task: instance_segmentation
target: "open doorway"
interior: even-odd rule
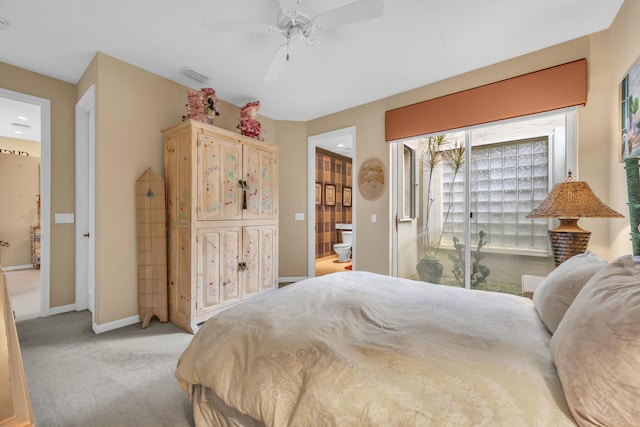
[[[19,191],[14,194],[15,200],[5,203],[10,208],[2,211],[14,217],[11,221],[3,221],[5,228],[0,239],[7,242],[5,249],[12,249],[1,263],[8,272],[7,281],[16,318],[22,320],[33,317],[50,315],[50,134],[50,101],[48,100],[0,88],[0,137],[2,154],[8,165],[13,164],[16,168],[2,167],[4,173],[27,173],[24,178],[13,177],[4,181],[13,183],[9,189]],[[13,212],[10,206],[20,206],[21,212]],[[24,191],[19,188],[25,183]]]
[[[355,126],[308,137],[308,218],[308,276],[313,277],[331,272],[355,268],[355,244],[347,245],[348,238],[355,243],[355,199],[353,195],[355,160]]]

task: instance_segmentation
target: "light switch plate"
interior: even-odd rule
[[[375,214],[371,214],[371,221],[372,223],[376,223],[377,219],[377,215],[374,213]]]
[[[55,223],[74,223],[74,214],[72,213],[56,213],[55,216]]]
[[[303,213],[295,213],[295,220],[298,221],[303,221],[305,218],[305,214]]]

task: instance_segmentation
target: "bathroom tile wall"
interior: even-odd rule
[[[320,204],[316,204],[316,259],[334,254],[332,245],[338,242],[338,234],[335,227],[336,223],[352,223],[352,207],[343,206],[343,187],[347,186],[352,188],[352,196],[355,196],[352,186],[352,159],[318,148],[316,148],[316,183],[320,183],[322,187],[322,199]],[[325,205],[325,184],[336,185],[335,206]]]

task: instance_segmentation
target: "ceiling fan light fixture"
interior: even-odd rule
[[[320,41],[311,39],[311,35],[315,32],[381,17],[384,10],[384,0],[353,0],[346,5],[331,9],[320,14],[314,14],[310,11],[305,10],[302,6],[304,0],[278,0],[280,10],[276,17],[275,25],[244,23],[231,23],[227,21],[207,22],[203,23],[206,29],[213,32],[236,32],[241,31],[259,33],[280,33],[286,40],[277,49],[263,77],[264,81],[276,81],[285,64],[291,59],[291,51],[295,45],[303,41],[306,43],[308,49],[312,49]]]
[[[299,26],[295,26],[291,27],[288,32],[288,35],[291,42],[296,43],[300,42],[301,41],[305,38],[304,29]]]
[[[293,13],[286,13],[285,11],[281,11],[280,15],[278,16],[275,28],[276,31],[289,35],[295,33],[301,39],[305,37],[308,37],[312,34],[314,27],[312,18],[299,10]]]
[[[183,75],[197,81],[201,83],[206,83],[209,79],[208,77],[189,68],[184,68],[182,72]]]

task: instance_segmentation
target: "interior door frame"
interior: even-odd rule
[[[352,141],[352,186],[356,187],[356,127],[352,126],[346,128],[315,135],[308,137],[308,191],[308,205],[307,209],[308,215],[308,277],[315,277],[316,273],[315,271],[316,219],[315,195],[316,169],[316,148],[323,139],[332,139],[341,136],[350,136]],[[352,268],[356,271],[356,230],[357,226],[356,221],[356,192],[353,192],[352,205],[352,242]]]
[[[40,224],[41,228],[40,255],[40,317],[50,316],[50,266],[51,190],[51,104],[50,100],[9,90],[0,88],[0,97],[40,106],[41,146],[40,169]]]
[[[76,206],[75,237],[75,292],[76,296],[75,305],[76,311],[88,309],[92,314],[92,322],[95,326],[95,303],[96,299],[95,284],[95,140],[96,126],[95,122],[96,96],[95,85],[91,85],[76,104],[75,110],[76,124],[75,160],[76,183],[75,202]]]

